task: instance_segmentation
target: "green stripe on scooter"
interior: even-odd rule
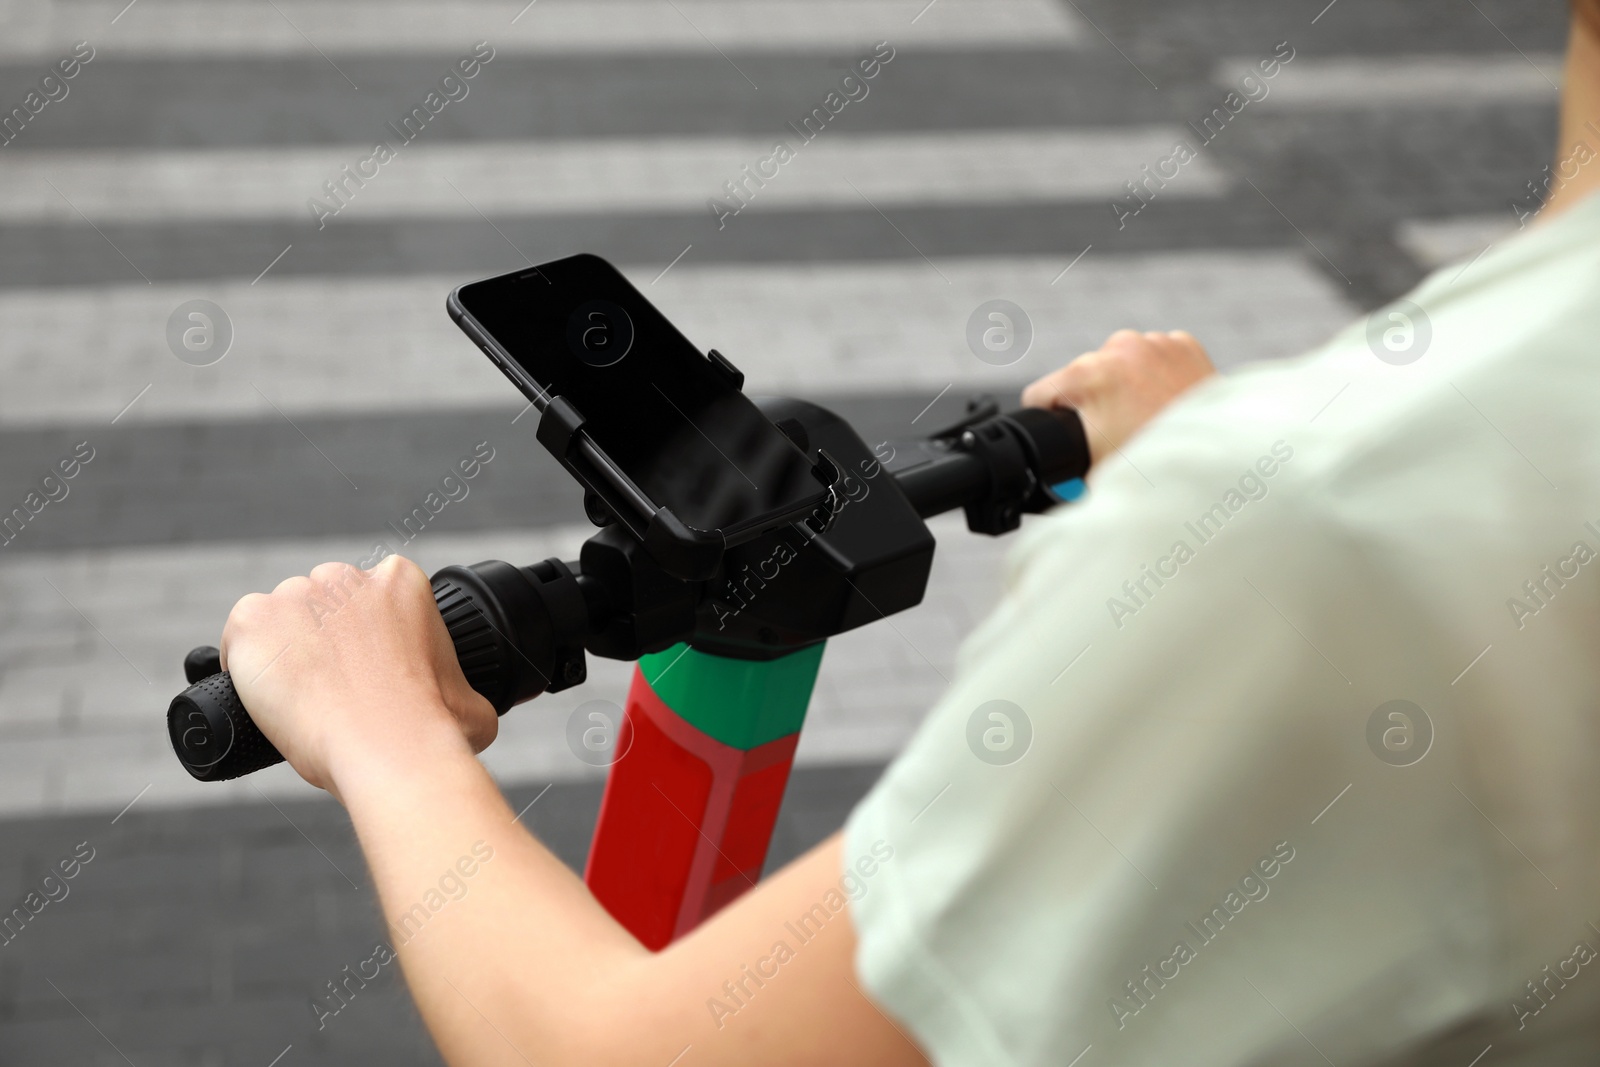
[[[701,652],[680,643],[663,651],[639,657],[638,664],[647,682],[665,705],[692,726],[722,743],[741,750],[750,750],[801,729],[825,646],[822,642],[772,660],[742,660]]]

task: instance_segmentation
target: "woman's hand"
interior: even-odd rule
[[[305,780],[338,795],[339,773],[364,761],[443,750],[480,751],[496,737],[498,721],[491,706],[467,684],[425,575],[413,562],[393,554],[368,571],[345,563],[323,563],[308,576],[286,579],[270,594],[250,594],[238,601],[227,619],[220,645],[222,661],[252,719]]]
[[[1133,434],[1178,395],[1216,371],[1200,342],[1184,331],[1142,333],[1125,329],[1112,334],[1100,349],[1081,355],[1059,370],[1037,380],[1026,388],[1021,396],[1025,406],[1048,408],[1069,407],[1079,411],[1089,440],[1091,463],[1097,463],[1105,454],[1118,450]]]

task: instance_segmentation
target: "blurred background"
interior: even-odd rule
[[[423,564],[572,557],[587,533],[579,494],[537,444],[521,397],[446,318],[444,296],[461,282],[586,250],[611,258],[700,348],[717,347],[746,373],[748,392],[799,395],[837,408],[871,441],[933,430],[979,390],[1004,396],[1123,327],[1191,330],[1224,367],[1302,352],[1448,262],[1463,266],[1515,226],[1551,158],[1567,7],[1558,0],[526,0],[435,3],[367,0],[0,0],[0,521],[0,770],[0,916],[23,904],[61,858],[92,853],[62,897],[0,940],[0,1063],[168,1065],[437,1064],[391,967],[319,1031],[309,1002],[383,937],[365,870],[342,812],[282,767],[229,785],[194,784],[172,758],[162,718],[190,646],[214,641],[234,599],[329,559],[359,560],[382,540]],[[924,606],[830,643],[775,844],[775,863],[829,834],[938,698],[957,644],[995,598],[1004,543],[968,534],[959,519],[935,523],[939,556]],[[586,700],[622,701],[631,666],[592,659],[589,683],[514,710],[485,758],[532,829],[580,865],[604,773],[568,748],[567,719]],[[494,450],[481,475],[407,544],[393,530],[480,441]],[[999,360],[968,347],[969,319],[994,298],[1022,308],[1033,339]],[[747,177],[782,141],[794,157],[758,182]],[[64,458],[88,456],[70,480],[45,480]],[[857,61],[877,55],[876,75],[844,84]]]

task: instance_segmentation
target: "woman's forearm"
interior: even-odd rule
[[[594,1062],[595,1038],[589,1019],[606,987],[614,987],[630,964],[648,960],[648,953],[603,911],[578,878],[521,827],[490,776],[460,739],[441,732],[439,737],[352,753],[337,770],[337,790],[349,811],[375,880],[389,937],[423,1017],[446,1059],[453,1064]]]

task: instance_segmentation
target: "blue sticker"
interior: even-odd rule
[[[1064,502],[1069,502],[1075,500],[1084,495],[1086,488],[1083,478],[1076,478],[1050,486],[1050,491]]]

